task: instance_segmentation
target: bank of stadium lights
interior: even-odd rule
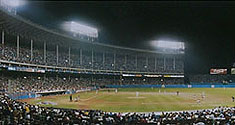
[[[0,0],[0,7],[6,10],[11,13],[14,13],[16,16],[17,10],[17,8],[21,6],[25,5],[26,1],[27,0]]]
[[[158,49],[164,50],[165,51],[178,50],[183,52],[185,48],[184,43],[182,42],[169,41],[165,40],[154,40],[156,41],[152,41],[151,44],[153,46]]]
[[[165,49],[180,50],[184,50],[185,48],[185,46],[183,42],[168,41],[164,40],[155,40],[157,41],[152,41],[152,43],[151,43],[154,47],[159,48]]]
[[[71,22],[65,22],[63,25],[63,29],[70,32],[74,34],[74,36],[81,35],[83,35],[94,38],[98,38],[98,30],[95,28],[79,23],[74,21],[69,21]]]
[[[22,6],[27,2],[24,0],[0,0],[1,7],[2,6],[6,6],[14,8],[16,8],[20,6]]]

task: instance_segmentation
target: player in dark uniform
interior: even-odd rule
[[[177,96],[179,96],[179,91],[177,91]]]
[[[72,102],[72,94],[70,94],[70,102]]]
[[[232,98],[233,103],[235,99],[233,95]]]

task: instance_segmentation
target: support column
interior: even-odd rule
[[[19,58],[19,53],[20,49],[19,51],[20,42],[20,38],[18,34],[17,39],[17,58]]]
[[[155,72],[157,68],[157,60],[156,55],[154,60],[155,60],[154,64],[155,62]]]
[[[68,52],[69,57],[68,62],[70,66],[71,63],[71,48],[69,46],[69,54]]]
[[[125,55],[125,65],[127,65],[127,55]]]
[[[105,52],[103,52],[103,68],[105,64]]]
[[[6,32],[2,31],[2,54],[4,57],[4,50],[5,38],[5,33]]]
[[[31,59],[29,60],[33,61],[33,40],[31,40]]]
[[[80,65],[82,65],[82,49],[80,49]]]
[[[136,54],[136,59],[135,58],[136,64],[136,70],[138,66],[138,59],[137,58],[138,58]]]
[[[46,74],[44,74],[43,77],[43,83],[47,82],[46,81]]]
[[[14,14],[17,15],[17,12],[15,7],[14,12]]]
[[[71,81],[71,77],[70,74],[68,79],[70,80],[68,81]]]
[[[166,67],[165,66],[166,66],[165,63],[165,56],[164,58],[164,68],[163,66],[165,72]]]
[[[174,56],[173,63],[173,68],[175,71],[176,66],[175,68],[175,58]]]
[[[114,63],[113,61],[114,65],[114,70],[116,66],[116,52],[114,52]]]
[[[46,57],[47,59],[46,55],[47,57],[46,52],[46,42],[44,42],[44,63],[46,63]]]
[[[59,54],[58,50],[59,52],[58,48],[59,50],[58,45],[56,45],[56,55],[57,59],[56,57],[57,61],[56,59],[57,66],[59,63]]]
[[[91,57],[92,55],[91,60],[92,68],[93,70],[93,67],[94,63],[93,65],[94,59],[93,60],[94,56],[94,53],[92,48],[92,53]]]
[[[91,77],[92,75],[91,83],[93,86],[93,80],[94,82],[93,78],[94,80],[93,75],[92,73]]]
[[[120,85],[124,84],[123,83],[122,79],[123,79],[121,74],[120,76]]]
[[[146,55],[146,65],[148,68],[148,57]]]

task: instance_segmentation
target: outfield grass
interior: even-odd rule
[[[50,105],[40,105],[42,106],[62,108],[85,109],[96,109],[105,111],[122,112],[141,112],[164,111],[173,111],[192,110],[213,108],[219,106],[233,106],[235,105],[232,101],[230,97],[235,96],[235,89],[233,88],[183,88],[160,88],[162,89],[156,88],[129,88],[127,89],[118,89],[118,93],[115,93],[115,91],[99,91],[97,95],[95,91],[91,92],[86,92],[74,94],[73,97],[77,97],[78,94],[81,100],[78,102],[69,102],[69,95],[65,95],[42,97],[37,99],[33,99],[21,100],[31,104],[36,104],[42,101],[50,101],[59,104],[54,106]],[[139,92],[139,96],[137,99],[136,94],[137,90]],[[202,95],[203,91],[205,93],[205,97],[203,100]],[[176,91],[180,92],[179,96],[176,95]],[[196,103],[199,98],[200,100],[200,104]]]

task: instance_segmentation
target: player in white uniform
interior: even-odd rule
[[[136,92],[136,97],[140,96],[139,95],[139,92]]]

